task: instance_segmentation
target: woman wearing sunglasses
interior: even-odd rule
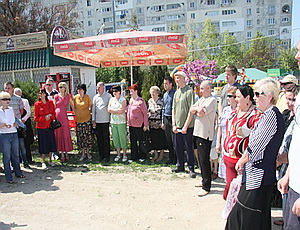
[[[253,104],[254,100],[254,96],[253,89],[247,85],[237,86],[236,97],[237,107],[232,113],[227,122],[226,127],[226,136],[224,142],[224,146],[223,155],[224,163],[226,167],[226,184],[223,196],[223,199],[226,200],[228,193],[231,181],[237,177],[238,173],[235,168],[236,164],[246,149],[248,145],[249,137],[251,131],[254,127],[255,123],[259,120],[261,114],[257,108]]]
[[[243,173],[242,181],[242,185],[237,198],[237,201],[227,219],[226,229],[244,229],[271,230],[271,200],[275,181],[276,183],[276,161],[277,155],[284,133],[284,121],[282,115],[275,105],[278,98],[280,87],[278,82],[271,78],[265,78],[255,83],[255,99],[258,109],[262,111],[261,117],[250,134],[248,147],[243,155],[236,164],[236,170]]]
[[[0,101],[1,105],[0,112],[0,135],[1,133],[0,143],[3,156],[3,161],[5,177],[8,183],[14,183],[12,175],[11,163],[14,169],[16,177],[25,178],[22,173],[20,168],[19,155],[19,144],[18,135],[16,127],[17,125],[15,122],[15,117],[13,109],[9,107],[10,101],[10,94],[6,92],[0,92]]]

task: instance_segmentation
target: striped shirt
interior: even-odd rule
[[[246,150],[250,160],[246,164],[243,173],[243,178],[242,183],[246,183],[246,190],[250,190],[259,188],[263,185],[271,185],[276,182],[276,161],[277,155],[284,133],[284,121],[282,116],[277,107],[271,107],[263,113],[259,121],[258,121],[250,135],[249,144]]]

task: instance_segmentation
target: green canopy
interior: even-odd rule
[[[258,69],[254,68],[247,68],[246,70],[245,68],[245,73],[248,78],[247,78],[244,80],[248,83],[254,82],[263,78],[267,77],[267,73]],[[213,80],[216,82],[226,82],[225,75],[225,71],[224,73],[220,74],[217,79]],[[237,79],[238,81],[240,80],[240,76],[239,75]],[[241,72],[241,69],[238,69],[239,72]]]

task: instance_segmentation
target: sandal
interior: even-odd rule
[[[114,160],[114,161],[118,161],[122,158],[120,156],[116,156]]]
[[[83,161],[85,157],[85,155],[82,155],[80,159],[79,160],[79,161]]]
[[[7,183],[12,184],[17,183],[14,181],[6,181]]]
[[[88,160],[92,160],[92,155],[88,153],[87,156]]]
[[[122,162],[126,162],[128,158],[126,157],[128,156],[123,156]]]

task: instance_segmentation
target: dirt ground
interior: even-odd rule
[[[17,184],[7,184],[2,173],[0,177],[0,189],[1,193],[0,204],[0,230],[17,229],[31,229],[35,230],[52,229],[107,229],[112,230],[167,229],[177,230],[181,229],[192,230],[196,229],[205,230],[224,229],[225,222],[220,215],[225,203],[222,198],[222,192],[224,188],[224,183],[220,178],[213,182],[211,193],[204,197],[197,197],[198,188],[193,187],[195,183],[200,181],[201,177],[198,173],[196,180],[189,178],[188,174],[178,174],[170,173],[170,167],[152,168],[144,170],[137,170],[122,166],[105,166],[99,171],[88,171],[84,166],[76,167],[63,167],[59,166],[43,171],[38,164],[30,170],[24,169],[25,179],[16,178]],[[276,217],[282,215],[280,211],[273,210],[271,216]],[[272,229],[281,229],[274,225]]]

